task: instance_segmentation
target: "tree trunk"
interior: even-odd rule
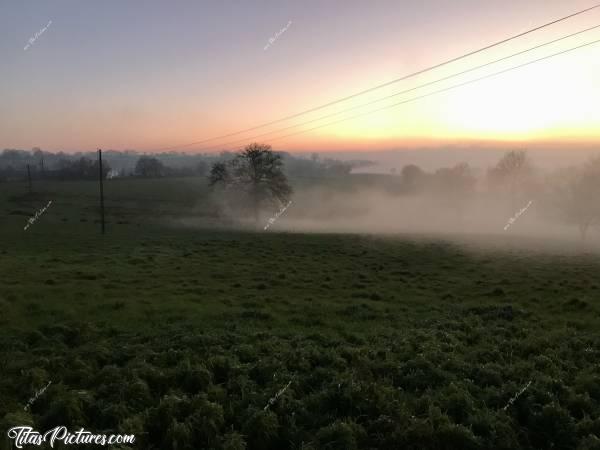
[[[259,227],[259,219],[260,221],[259,208],[260,204],[259,203],[259,196],[258,191],[255,187],[253,194],[253,202],[254,214],[255,226],[258,231]]]

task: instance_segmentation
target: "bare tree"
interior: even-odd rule
[[[165,167],[157,158],[146,156],[141,156],[137,162],[134,170],[135,174],[144,177],[161,177],[165,175],[166,171]]]
[[[511,201],[511,208],[513,211],[516,207],[517,196],[521,194],[525,185],[532,173],[532,167],[525,151],[512,151],[505,154],[494,168],[490,170],[488,175],[492,184],[500,185],[508,187]]]
[[[210,171],[209,178],[209,185],[214,186],[220,184],[228,185],[230,183],[230,179],[226,163],[220,162],[216,162],[212,167]]]
[[[600,224],[600,157],[587,163],[582,169],[574,171],[568,175],[566,181],[558,189],[556,193],[556,198],[562,214],[568,222],[575,223],[578,227],[582,243],[586,240],[588,232],[591,226]]]
[[[277,203],[284,204],[289,200],[292,190],[283,171],[283,162],[281,156],[273,152],[270,145],[254,143],[249,145],[233,159],[225,163],[221,162],[213,165],[209,178],[210,186],[222,185],[248,198],[257,226],[259,221],[260,209],[264,203]]]

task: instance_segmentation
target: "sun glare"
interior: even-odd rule
[[[317,135],[349,139],[379,139],[402,138],[418,136],[426,138],[450,138],[465,137],[500,140],[545,138],[575,132],[588,136],[594,134],[600,125],[600,113],[593,107],[600,102],[599,66],[595,58],[599,50],[595,49],[535,64],[409,103],[335,124],[318,131]],[[511,66],[507,65],[474,74],[390,100],[346,115],[350,116],[415,97],[481,77]]]

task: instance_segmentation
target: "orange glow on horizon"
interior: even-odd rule
[[[86,83],[65,82],[60,91],[64,71],[56,70],[50,80],[39,76],[34,82],[47,84],[46,90],[24,89],[17,94],[7,89],[6,113],[0,121],[0,135],[5,136],[7,148],[31,148],[36,146],[55,151],[69,151],[103,149],[205,153],[235,150],[254,141],[291,151],[316,152],[442,146],[464,143],[521,143],[532,145],[562,141],[581,146],[600,139],[600,43],[470,84],[461,85],[493,73],[599,39],[600,28],[453,78],[449,77],[597,24],[600,14],[590,14],[498,47],[343,102],[295,118],[247,132],[194,145],[185,145],[249,128],[322,105],[453,58],[540,24],[571,10],[556,0],[555,10],[530,19],[528,24],[518,22],[520,16],[514,12],[513,22],[465,16],[440,17],[437,25],[454,31],[451,41],[434,33],[424,33],[422,26],[405,35],[385,27],[365,37],[338,35],[341,44],[312,54],[304,44],[308,36],[295,24],[268,53],[263,51],[264,42],[255,53],[244,54],[238,47],[224,48],[220,66],[207,69],[200,60],[182,58],[176,69],[156,64],[152,47],[146,64],[155,69],[139,73],[123,62],[113,76]],[[294,47],[282,48],[296,31],[299,35]],[[85,64],[69,76],[88,74]],[[463,24],[473,22],[476,28],[465,30]],[[36,72],[22,70],[31,77]]]

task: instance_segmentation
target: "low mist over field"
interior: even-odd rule
[[[594,152],[588,151],[564,166],[560,165],[562,158],[555,160],[551,169],[538,166],[527,151],[500,152],[498,159],[486,166],[473,166],[463,161],[452,166],[426,171],[413,164],[404,165],[400,170],[385,174],[367,173],[374,165],[367,165],[341,177],[295,178],[294,204],[279,220],[277,229],[291,231],[316,231],[337,232],[439,234],[449,238],[453,235],[478,236],[479,243],[486,240],[482,237],[508,239],[512,236],[528,236],[555,246],[563,241],[590,249],[599,247],[600,215],[595,200],[600,191],[600,167]]]
[[[401,233],[438,235],[448,239],[464,239],[469,236],[483,244],[486,236],[493,242],[524,243],[523,237],[535,238],[537,244],[545,240],[551,247],[563,245],[593,250],[600,244],[600,218],[595,196],[600,192],[600,166],[595,152],[588,150],[568,161],[565,154],[554,153],[551,169],[540,151],[533,152],[518,150],[489,153],[484,166],[482,159],[455,161],[473,154],[447,149],[446,159],[453,165],[445,166],[438,160],[437,168],[425,169],[414,162],[379,174],[377,162],[372,159],[337,159],[338,154],[328,156],[281,153],[283,171],[290,179],[293,203],[278,218],[271,231],[385,234]],[[208,186],[211,165],[233,161],[235,154],[229,153],[194,155],[174,153],[150,156],[110,151],[104,156],[107,190],[128,179],[152,183],[186,176],[202,189],[189,211],[177,206],[175,216],[156,216],[167,223],[232,228],[254,226],[246,203],[236,190],[228,193]],[[23,168],[28,165],[35,182],[51,179],[64,180],[97,177],[95,154],[57,154],[37,149],[33,152],[6,150],[0,155],[0,180],[26,180],[27,174]],[[284,205],[276,200],[262,205],[258,213],[263,224]],[[410,157],[426,166],[425,156],[400,151],[390,155],[408,161]],[[371,157],[379,154],[362,153],[354,156]],[[193,202],[193,190],[185,194]]]

